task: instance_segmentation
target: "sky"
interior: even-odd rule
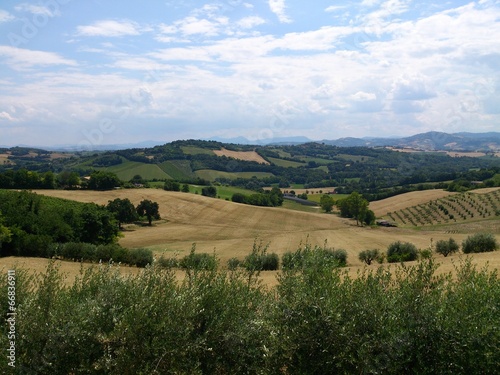
[[[210,1],[53,0],[21,1],[5,0],[0,3],[0,145],[79,145],[90,149],[99,145],[132,143],[151,140],[159,144],[179,139],[195,139],[245,137],[253,141],[301,135],[316,140],[349,137],[407,136],[433,130],[451,133],[500,131],[500,0],[462,1],[363,0],[347,1],[260,0],[256,1],[232,0]]]

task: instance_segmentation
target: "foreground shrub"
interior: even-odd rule
[[[400,262],[412,261],[417,259],[418,255],[418,251],[415,245],[408,242],[404,242],[398,241],[389,245],[387,252],[387,260],[389,263]]]
[[[497,241],[493,235],[489,233],[479,233],[474,235],[469,236],[466,240],[463,241],[462,246],[462,251],[467,254],[468,253],[475,253],[488,252],[495,251],[498,247]]]
[[[157,261],[157,263],[158,267],[168,269],[175,268],[179,267],[179,263],[178,259],[174,258],[166,258],[162,256]]]
[[[278,277],[278,285],[269,291],[247,272],[224,272],[217,270],[187,273],[181,282],[174,271],[150,266],[135,275],[124,277],[113,265],[101,265],[82,270],[70,286],[53,261],[41,275],[16,269],[16,368],[13,372],[6,355],[0,356],[0,373],[47,374],[385,374],[498,374],[500,279],[497,271],[477,270],[470,259],[460,262],[452,274],[436,275],[436,264],[430,259],[408,266],[403,264],[383,269],[361,271],[355,278],[342,268],[314,267],[281,271]],[[0,310],[9,311],[7,271],[0,274]],[[0,347],[9,348],[9,323],[0,327]]]
[[[440,240],[436,242],[436,253],[441,254],[445,257],[458,251],[459,250],[459,246],[453,238],[449,238],[449,240],[448,241],[444,240]]]
[[[241,262],[239,259],[235,258],[232,258],[228,260],[227,265],[229,270],[233,271],[237,269],[240,266]]]

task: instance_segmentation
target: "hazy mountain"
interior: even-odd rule
[[[351,147],[362,146],[373,147],[382,146],[403,147],[431,151],[438,150],[461,151],[500,151],[500,132],[478,133],[457,133],[451,134],[434,131],[401,138],[343,138],[335,140],[323,140],[322,143],[343,147]]]

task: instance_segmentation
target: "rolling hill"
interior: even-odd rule
[[[255,207],[192,194],[165,191],[157,189],[134,189],[102,192],[80,191],[40,191],[36,193],[87,202],[94,202],[104,204],[115,198],[128,198],[135,204],[144,199],[150,199],[159,203],[162,219],[152,227],[129,226],[120,242],[125,247],[148,247],[154,250],[157,255],[182,256],[188,253],[195,242],[198,251],[211,253],[215,251],[223,264],[233,256],[241,259],[249,253],[256,238],[261,239],[265,243],[270,243],[269,251],[281,254],[287,251],[295,250],[301,242],[322,245],[327,241],[328,246],[347,250],[349,264],[355,266],[362,265],[357,258],[359,251],[371,248],[386,249],[389,244],[398,240],[412,242],[420,248],[428,248],[431,240],[448,239],[450,235],[450,228],[430,227],[426,229],[363,227],[357,227],[353,221],[328,214],[293,211],[279,208]],[[417,203],[437,199],[437,195],[429,196],[426,191],[392,198],[386,202],[382,201],[370,207],[382,213],[388,205],[404,209]],[[459,243],[469,234],[482,229],[474,227],[462,229],[453,235]],[[492,221],[494,233],[499,237],[500,233],[499,217]]]

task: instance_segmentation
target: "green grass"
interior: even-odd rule
[[[187,178],[194,177],[194,173],[192,172],[189,160],[168,160],[158,165],[163,171],[176,180],[182,180]]]
[[[285,168],[292,167],[296,167],[305,166],[306,164],[307,163],[302,163],[286,160],[276,158],[268,157],[269,161],[278,166],[285,167]]]
[[[347,161],[358,162],[356,161],[362,162],[367,161],[373,159],[372,157],[359,155],[340,154],[336,156]]]
[[[191,155],[202,154],[211,155],[215,155],[213,151],[214,150],[193,146],[183,146],[179,147],[181,148],[184,154]]]
[[[316,207],[303,205],[297,202],[285,199],[281,208],[299,211],[307,212],[318,213],[322,212],[321,209]]]
[[[199,170],[194,173],[199,177],[209,181],[213,181],[217,178],[227,178],[231,179],[242,178],[246,178],[248,179],[254,176],[258,178],[271,177],[274,175],[272,173],[264,172],[228,172],[207,169],[203,170]]]
[[[227,197],[230,201],[234,193],[240,193],[245,195],[249,195],[254,194],[257,192],[250,190],[236,187],[228,186],[216,186],[217,192],[217,196],[221,198],[222,199],[226,199]],[[200,192],[201,194],[201,190],[200,188]]]
[[[164,171],[156,164],[149,164],[138,162],[128,161],[121,164],[109,167],[98,168],[94,168],[98,170],[103,170],[115,173],[120,179],[124,181],[128,181],[132,179],[135,175],[140,175],[143,179],[147,180],[158,179],[168,179],[172,177]]]
[[[309,194],[308,196],[308,200],[318,203],[320,203],[320,200],[323,195],[326,195],[324,194]],[[336,201],[347,197],[350,195],[346,194],[331,194],[332,198]]]
[[[336,162],[337,161],[327,159],[311,157],[300,157],[300,159],[307,163],[311,161],[313,161],[320,165],[326,165],[331,164]]]

